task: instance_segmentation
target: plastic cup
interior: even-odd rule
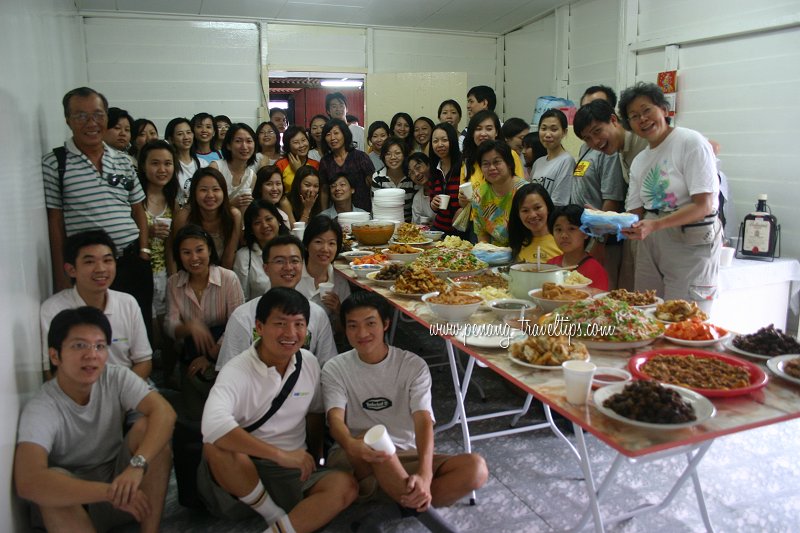
[[[156,224],[165,225],[169,228],[171,225],[172,219],[167,217],[155,217],[155,219],[154,220]]]
[[[441,194],[436,196],[439,198],[439,205],[438,209],[443,210],[447,209],[450,200],[450,196],[446,194]]]
[[[596,370],[596,365],[590,362],[578,360],[572,360],[562,363],[562,366],[566,389],[566,398],[569,403],[575,405],[582,405],[587,402],[593,376]]]
[[[459,187],[461,193],[462,192],[467,198],[467,199],[471,199],[473,194],[473,186],[472,182],[467,182],[463,184],[462,183]]]
[[[307,223],[300,221],[294,223],[293,228],[294,230],[301,229],[305,229]]]
[[[320,283],[318,287],[319,291],[320,297],[322,297],[329,292],[333,291],[334,287],[334,284],[330,282],[322,282],[324,283]]]
[[[720,267],[730,267],[732,263],[735,253],[736,249],[731,247],[722,247],[721,250],[719,264]]]
[[[384,425],[379,424],[372,427],[364,436],[364,443],[374,450],[386,453],[390,455],[394,454],[396,450],[395,446],[392,441],[387,429]]]

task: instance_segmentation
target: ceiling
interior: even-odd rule
[[[567,0],[457,0],[73,0],[80,12],[87,15],[97,12],[128,14],[145,14],[195,16],[214,18],[255,19],[271,21],[317,23],[371,27],[407,28],[503,35],[549,13]]]

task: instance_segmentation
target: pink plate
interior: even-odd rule
[[[641,353],[636,355],[629,360],[628,368],[634,377],[641,379],[653,379],[642,370],[643,365],[649,360],[657,355],[670,355],[674,356],[687,355],[693,355],[698,358],[714,358],[735,366],[744,367],[750,375],[750,386],[734,389],[705,389],[686,387],[708,397],[732,397],[751,393],[764,387],[768,381],[768,376],[760,367],[752,363],[736,357],[719,353],[692,349],[661,349]]]

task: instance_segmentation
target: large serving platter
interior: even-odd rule
[[[710,400],[698,393],[691,390],[673,385],[665,385],[663,386],[674,390],[694,408],[696,420],[689,422],[674,424],[660,424],[638,421],[620,415],[611,409],[603,406],[604,401],[613,395],[622,392],[627,383],[620,383],[601,387],[593,392],[593,401],[597,410],[610,418],[637,427],[658,430],[672,430],[688,428],[704,423],[717,412]]]

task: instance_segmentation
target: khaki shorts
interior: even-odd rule
[[[361,480],[358,480],[359,488],[359,496],[356,502],[363,503],[380,499],[389,498],[380,489],[378,482],[374,475],[370,475]],[[329,453],[327,461],[327,466],[333,469],[345,471],[352,474],[353,468],[348,459],[345,451],[337,445]],[[419,469],[418,452],[414,449],[396,452],[402,466],[409,475],[417,473]],[[442,454],[434,454],[432,461],[432,473],[434,477],[442,465],[454,456],[450,455]]]
[[[81,480],[110,483],[129,466],[132,455],[129,448],[128,439],[129,433],[124,440],[113,464],[104,464],[80,473],[76,473],[60,467],[51,467],[51,469]],[[135,522],[133,515],[115,508],[108,501],[82,505],[98,533],[104,533],[118,526]],[[31,504],[31,528],[44,530],[44,522],[38,505]]]
[[[303,498],[306,492],[332,471],[326,469],[313,472],[306,482],[300,481],[300,469],[287,469],[271,461],[263,459],[251,458],[255,465],[260,479],[273,501],[288,514]],[[198,493],[207,510],[215,517],[236,521],[248,519],[259,516],[251,507],[220,487],[214,479],[204,454],[197,472],[197,485]]]

